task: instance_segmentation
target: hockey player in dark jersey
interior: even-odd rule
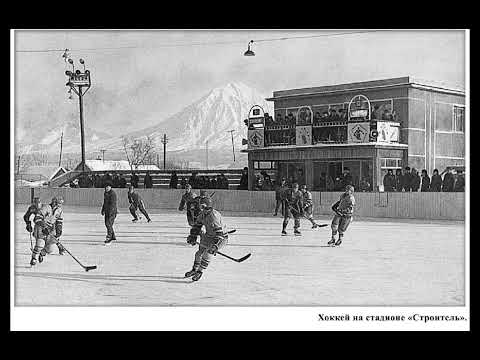
[[[147,222],[151,222],[151,220],[145,208],[143,200],[140,195],[134,190],[134,186],[130,184],[128,191],[128,199],[130,206],[129,205],[129,210],[131,214],[133,217],[132,222],[136,222],[138,221],[137,210],[141,210],[139,211],[146,217],[147,221]]]
[[[298,183],[293,183],[291,189],[287,189],[282,195],[282,199],[284,204],[284,213],[283,211],[284,218],[283,222],[282,235],[287,235],[286,228],[291,217],[295,218],[294,219],[294,234],[299,237],[302,233],[298,230],[300,226],[300,217],[303,216],[302,194],[299,190]]]
[[[304,211],[304,217],[309,220],[312,224],[312,229],[318,228],[318,224],[314,221],[313,216],[313,208],[314,210],[312,194],[307,190],[307,186],[304,184],[300,186],[300,190],[302,193],[303,198],[302,199],[302,203]]]
[[[220,248],[226,245],[228,238],[221,214],[213,208],[211,199],[208,197],[204,197],[200,203],[202,209],[190,231],[190,234],[187,239],[188,244],[196,245],[197,237],[200,236],[199,248],[195,255],[192,270],[185,273],[185,277],[192,277],[192,281],[198,281],[201,277],[204,271],[208,266],[212,258]],[[205,232],[201,231],[203,227],[205,227]]]
[[[344,234],[352,220],[353,214],[353,209],[355,205],[355,199],[353,195],[354,191],[354,187],[351,185],[347,185],[344,193],[340,197],[340,198],[336,203],[332,205],[332,209],[335,213],[334,217],[333,217],[331,226],[332,230],[332,237],[328,244],[337,246],[341,244]],[[338,231],[339,237],[337,241],[336,241],[335,237]]]
[[[183,211],[186,207],[187,215],[187,219],[189,226],[193,226],[195,222],[195,218],[197,217],[200,212],[200,207],[198,199],[197,201],[198,196],[192,191],[192,187],[190,184],[186,184],[185,189],[186,190],[181,199],[178,210]]]

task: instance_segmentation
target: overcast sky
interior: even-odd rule
[[[16,120],[20,126],[27,116],[33,116],[26,109],[60,118],[78,115],[78,103],[67,100],[66,78],[64,72],[67,68],[59,52],[17,52],[21,50],[72,49],[71,55],[74,60],[83,58],[92,74],[93,85],[85,100],[86,120],[89,127],[118,134],[127,130],[149,126],[164,120],[215,88],[233,81],[240,81],[257,89],[266,96],[271,96],[273,91],[292,88],[316,86],[412,75],[427,79],[442,81],[463,87],[465,82],[465,40],[463,31],[390,31],[327,37],[254,43],[255,57],[243,57],[248,41],[289,36],[301,36],[354,31],[359,30],[311,31],[177,31],[17,31],[15,39],[16,52],[15,65],[16,107]],[[82,50],[75,49],[108,48],[112,47],[137,47],[124,49]],[[205,44],[207,42],[239,42],[231,44]],[[194,47],[191,43],[204,43]]]

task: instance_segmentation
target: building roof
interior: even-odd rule
[[[50,180],[56,176],[59,172],[62,173],[66,173],[67,171],[65,168],[56,166],[51,166],[45,165],[47,166],[29,166],[26,170],[22,172],[22,175],[32,175],[38,176],[46,180]]]
[[[461,95],[465,96],[465,90],[459,86],[453,86],[442,82],[422,79],[417,77],[408,76],[404,77],[367,81],[344,84],[329,85],[317,87],[313,87],[275,91],[273,93],[273,97],[265,99],[271,101],[293,97],[302,96],[308,96],[326,94],[347,92],[377,89],[397,87],[403,87],[407,86]]]
[[[85,164],[88,171],[108,171],[127,170],[131,170],[129,162],[125,160],[86,160]],[[139,165],[135,170],[161,170],[155,165]],[[76,170],[81,170],[81,162],[76,168]]]

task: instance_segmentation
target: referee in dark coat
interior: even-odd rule
[[[105,220],[105,225],[107,229],[107,233],[105,243],[106,245],[110,244],[114,240],[116,240],[115,233],[113,227],[114,222],[117,214],[117,196],[111,186],[112,186],[110,182],[107,182],[105,185],[104,200],[102,208],[101,213]]]

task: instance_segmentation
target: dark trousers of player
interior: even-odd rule
[[[113,227],[115,219],[117,214],[115,213],[105,213],[104,220],[105,218],[105,225],[107,229],[107,233],[106,238],[108,240],[114,240],[116,239],[115,234]]]
[[[289,207],[284,202],[283,207],[284,207],[283,212],[284,217],[283,224],[283,230],[285,230],[288,224],[290,218],[293,217],[294,219],[294,230],[297,230],[300,226],[300,214],[294,210],[295,211],[291,211]]]
[[[138,220],[138,218],[136,212],[137,209],[140,210],[140,211],[146,218],[148,220],[150,219],[148,214],[143,204],[143,201],[141,201],[138,205],[138,206],[134,204],[131,204],[129,208],[131,215],[135,218],[133,219]]]
[[[281,212],[283,215],[284,209],[284,205],[282,200],[280,199],[276,199],[276,205],[274,214],[277,215],[278,213],[279,208],[280,210],[280,205],[281,207]]]

